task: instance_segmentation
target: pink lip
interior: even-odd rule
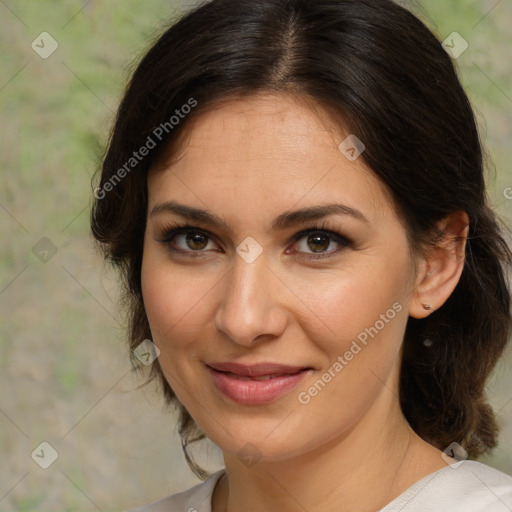
[[[237,363],[208,363],[207,367],[217,388],[226,396],[236,402],[247,405],[255,405],[268,403],[276,400],[294,389],[311,369],[298,366],[288,366],[271,363],[262,363],[250,366]],[[271,376],[269,380],[251,380],[255,377]]]

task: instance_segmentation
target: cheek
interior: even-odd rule
[[[158,345],[164,345],[165,340],[172,338],[173,330],[179,327],[194,309],[194,305],[200,301],[202,291],[192,279],[185,283],[176,269],[161,261],[150,253],[144,255],[141,276],[143,300],[154,341]]]
[[[214,316],[212,300],[216,287],[222,279],[222,275],[215,272],[203,272],[199,271],[191,272],[184,267],[171,263],[157,251],[148,250],[144,255],[141,273],[141,281],[144,304],[154,342],[162,352],[162,360],[167,360],[168,356],[186,352],[187,357],[193,359],[197,345],[197,340],[204,340],[205,334],[205,323]]]
[[[374,260],[371,265],[365,266],[361,265],[350,269],[317,276],[314,281],[314,286],[298,278],[293,288],[296,294],[312,313],[307,315],[311,319],[307,328],[312,340],[317,340],[327,354],[342,354],[349,349],[352,341],[358,339],[363,342],[377,336],[382,339],[391,339],[400,344],[406,319],[408,288],[405,272],[400,271],[408,264],[406,260],[393,267]]]
[[[380,275],[375,272],[345,274],[344,278],[318,287],[316,293],[309,295],[308,303],[321,320],[321,324],[316,320],[308,326],[308,337],[323,357],[317,360],[324,362],[315,376],[297,390],[296,399],[300,404],[297,408],[302,417],[314,418],[314,428],[319,428],[325,437],[334,436],[340,429],[347,430],[360,419],[378,398],[384,387],[394,391],[396,384],[393,376],[398,364],[401,345],[408,317],[405,301],[407,289],[398,272],[393,275]],[[305,438],[317,439],[318,432],[314,435],[313,430],[305,434]]]

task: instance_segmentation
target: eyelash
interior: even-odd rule
[[[349,239],[337,232],[327,228],[327,223],[324,222],[319,225],[303,230],[294,235],[292,238],[294,244],[301,239],[311,234],[318,233],[325,234],[329,236],[331,240],[342,245],[341,249],[320,253],[308,253],[308,256],[297,256],[301,259],[310,260],[317,260],[331,257],[340,252],[345,248],[354,246]],[[163,237],[157,241],[168,247],[172,253],[187,254],[190,258],[200,257],[202,253],[207,252],[204,250],[189,250],[185,251],[181,249],[176,249],[171,246],[171,243],[175,237],[181,234],[187,234],[191,232],[195,233],[199,233],[205,236],[210,240],[214,240],[208,231],[202,229],[192,225],[176,222],[168,225],[164,230]],[[303,254],[301,253],[297,251],[298,254]]]

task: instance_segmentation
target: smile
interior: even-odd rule
[[[279,399],[294,389],[312,369],[308,367],[295,367],[279,365],[272,363],[265,363],[249,366],[236,363],[211,363],[206,366],[216,388],[226,397],[240,404],[249,405],[257,405],[269,403]]]

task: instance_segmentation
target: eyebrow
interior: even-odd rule
[[[297,210],[285,212],[281,214],[272,222],[272,231],[282,230],[298,224],[321,219],[331,215],[347,215],[352,217],[369,225],[371,224],[360,211],[349,206],[338,203],[331,203],[323,205],[318,205]],[[206,210],[181,204],[174,201],[167,201],[158,204],[153,207],[150,213],[150,217],[165,213],[169,213],[174,214],[192,221],[200,222],[211,225],[217,228],[223,227],[230,232],[233,232],[222,219],[214,213]]]

